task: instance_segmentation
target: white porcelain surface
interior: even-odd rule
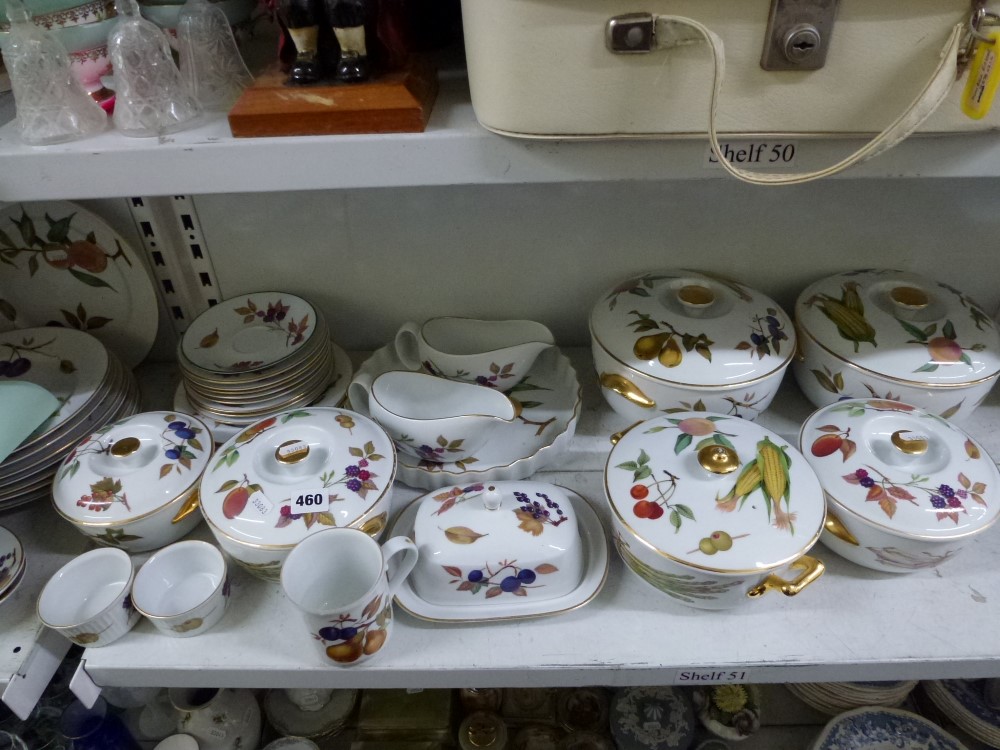
[[[508,392],[508,396],[518,399],[522,406],[521,414],[509,425],[502,425],[480,455],[458,462],[440,463],[418,460],[404,454],[399,456],[399,480],[408,485],[425,489],[434,489],[452,484],[521,479],[548,465],[564,451],[574,435],[582,404],[580,387],[574,370],[568,359],[555,347],[550,347],[539,356],[528,375]],[[383,372],[406,369],[390,344],[379,349],[359,367],[356,378],[374,377]],[[365,409],[352,401],[351,406],[363,414]]]
[[[361,665],[381,654],[392,633],[392,599],[401,582],[408,576],[418,558],[417,546],[406,536],[392,537],[381,546],[368,535],[356,529],[342,528],[326,530],[303,540],[290,553],[281,570],[281,583],[284,594],[301,613],[310,642],[314,643],[324,664],[343,666]],[[389,561],[398,556],[395,567],[389,573]]]
[[[605,470],[605,486],[611,507],[616,545],[631,570],[679,602],[707,608],[737,606],[768,572],[779,570],[799,560],[817,540],[826,515],[820,484],[806,460],[780,436],[747,420],[699,411],[658,417],[635,425],[621,437],[609,455]],[[720,456],[736,467],[729,473],[714,473],[704,463]],[[772,479],[753,479],[756,471]]]
[[[888,572],[909,572],[937,565],[952,557],[974,536],[994,525],[1000,512],[995,495],[1000,473],[982,446],[954,424],[915,407],[885,400],[863,399],[843,401],[820,409],[808,418],[800,430],[799,444],[823,485],[829,510],[858,543],[824,532],[823,543],[857,563]]]
[[[413,528],[413,538],[420,551],[420,560],[413,574],[413,587],[422,599],[433,604],[505,609],[507,599],[516,598],[551,599],[564,596],[578,587],[584,570],[583,551],[569,492],[558,486],[542,482],[517,481],[444,488],[421,497]]]
[[[101,548],[81,554],[59,569],[48,581],[39,596],[37,607],[38,616],[42,623],[62,634],[75,643],[90,648],[109,645],[130,630],[138,620],[139,615],[131,603],[130,592],[134,574],[132,563],[127,553],[119,549]]]
[[[903,400],[945,417],[961,420],[967,417],[988,393],[1000,371],[1000,337],[991,318],[963,293],[948,285],[917,274],[883,269],[847,272],[817,281],[802,291],[796,304],[796,323],[801,334],[803,359],[794,370],[808,398],[819,407],[844,398],[868,397]]]
[[[177,412],[148,412],[130,416],[115,423],[105,425],[82,441],[64,460],[57,472],[53,485],[53,498],[57,512],[86,534],[99,537],[118,537],[120,546],[135,552],[160,547],[183,536],[197,523],[197,516],[175,523],[173,512],[160,512],[169,506],[176,511],[188,494],[193,492],[209,462],[212,449],[212,437],[206,425],[195,417]]]
[[[0,527],[0,603],[16,590],[22,579],[26,566],[26,561],[22,545],[16,536],[6,528]]]
[[[420,460],[436,462],[456,462],[475,457],[502,425],[511,425],[515,417],[515,407],[511,400],[500,392],[465,382],[456,382],[419,372],[391,371],[380,374],[371,381],[368,393],[367,408],[373,419],[385,429],[400,450]],[[367,384],[360,378],[352,383],[351,395],[360,396]]]
[[[178,711],[177,729],[179,733],[191,735],[197,741],[199,750],[256,750],[260,741],[262,725],[262,716],[254,694],[247,689],[187,689],[173,688],[168,691],[170,701]]]
[[[555,343],[551,332],[542,324],[527,320],[484,320],[454,317],[436,317],[418,325],[412,322],[405,323],[396,334],[395,345],[397,355],[407,368],[414,370],[421,368],[432,374],[458,381],[474,383],[507,392],[528,374],[537,356]]]
[[[280,565],[291,549],[307,536],[327,527],[355,526],[380,535],[389,509],[392,483],[395,473],[395,453],[391,440],[377,423],[353,411],[326,407],[311,407],[285,412],[255,423],[219,447],[201,482],[201,510],[222,549],[255,574],[276,581]]]
[[[155,746],[153,750],[199,750],[199,745],[196,739],[190,735],[184,734],[175,734],[164,739]]]
[[[0,249],[18,249],[11,262],[0,267],[5,300],[16,310],[16,320],[0,315],[0,330],[52,325],[69,327],[90,333],[100,340],[130,368],[140,363],[149,351],[156,336],[159,310],[152,281],[140,257],[114,229],[97,216],[76,204],[62,201],[48,201],[11,205],[0,211],[0,229],[13,245],[0,241]],[[37,244],[25,242],[24,231],[46,243],[44,253]],[[95,24],[71,27],[75,30],[96,28]],[[112,19],[98,23],[115,24]]]
[[[604,397],[615,411],[633,420],[679,411],[710,411],[753,419],[771,403],[795,348],[795,332],[789,318],[773,300],[740,284],[699,272],[677,269],[646,274],[627,280],[602,295],[591,311],[590,326],[593,354]]]
[[[449,622],[472,622],[495,621],[546,616],[569,612],[590,602],[601,591],[607,576],[609,560],[607,538],[601,521],[589,503],[580,496],[568,490],[564,490],[576,517],[583,568],[579,583],[575,588],[560,596],[553,598],[511,595],[496,595],[495,603],[488,606],[470,606],[460,603],[437,603],[423,599],[414,588],[414,575],[405,580],[396,592],[396,603],[410,614],[423,620]],[[401,511],[388,534],[412,536],[417,515],[420,509],[422,498],[417,498]]]
[[[207,631],[221,619],[228,605],[229,591],[226,564],[223,556],[215,546],[202,541],[190,540],[172,544],[157,552],[146,561],[137,573],[132,588],[133,603],[137,610],[151,621],[156,628],[166,635],[176,637],[191,637]]]

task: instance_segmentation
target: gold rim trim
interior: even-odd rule
[[[856,363],[835,352],[823,344],[807,329],[802,328],[799,332],[799,341],[807,340],[829,355],[849,368],[866,374],[884,381],[896,383],[928,390],[949,389],[967,389],[973,386],[983,384],[995,379],[1000,375],[1000,369],[987,376],[983,376],[975,380],[970,380],[957,383],[938,383],[903,379],[873,370]],[[804,353],[803,364],[808,358]]]
[[[929,295],[923,290],[917,287],[909,286],[899,286],[893,288],[889,294],[890,299],[899,306],[915,310],[926,308],[930,301]]]
[[[58,514],[76,526],[83,528],[124,528],[129,525],[157,514],[163,513],[174,508],[175,505],[190,502],[192,494],[198,494],[200,476],[196,481],[179,495],[163,505],[137,516],[131,516],[126,519],[111,520],[98,522],[85,521],[79,518],[68,515],[60,509],[54,500],[53,505]],[[173,510],[174,514],[180,511]]]

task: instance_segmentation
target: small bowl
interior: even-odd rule
[[[116,17],[117,13],[114,0],[89,0],[85,3],[68,7],[54,7],[58,6],[65,6],[67,0],[56,0],[49,3],[33,3],[29,11],[32,15],[32,19],[35,25],[47,29],[62,28],[92,23]],[[8,31],[10,27],[6,14],[5,4],[4,0],[0,0],[0,31]]]
[[[73,643],[91,648],[106,646],[127,633],[138,620],[139,614],[132,605],[130,594],[134,573],[132,562],[128,554],[120,549],[100,548],[79,555],[61,568],[49,579],[39,596],[36,613],[43,624],[67,637]]]

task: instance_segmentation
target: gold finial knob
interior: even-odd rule
[[[710,473],[723,475],[728,474],[736,470],[739,466],[739,457],[734,449],[720,445],[708,445],[698,450],[697,457],[700,465]]]
[[[711,289],[705,286],[693,284],[689,284],[682,287],[678,290],[677,295],[678,299],[685,305],[697,307],[704,307],[712,304],[715,300],[715,294]]]
[[[924,308],[928,305],[930,300],[928,294],[920,288],[908,286],[900,286],[892,289],[889,295],[893,302],[900,306],[912,309],[920,309]]]
[[[310,446],[302,440],[291,440],[283,443],[275,450],[275,457],[277,461],[283,464],[290,465],[297,463],[305,459],[309,454],[310,450]]]
[[[909,455],[922,455],[928,450],[929,442],[926,436],[906,430],[898,430],[892,434],[891,441],[894,446],[903,453]]]
[[[128,437],[117,440],[111,447],[110,450],[111,455],[117,458],[125,458],[135,453],[141,446],[140,440],[134,437]]]

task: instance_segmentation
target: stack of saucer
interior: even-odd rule
[[[921,687],[925,696],[940,710],[944,717],[969,735],[991,747],[1000,747],[1000,709],[994,707],[997,703],[995,696],[991,694],[994,681],[990,680],[931,680],[921,682]]]
[[[107,423],[138,412],[140,404],[140,393],[134,377],[101,342],[89,334],[73,329],[43,327],[0,333],[0,376],[12,380],[21,380],[39,385],[53,394],[60,403],[58,410],[17,447],[0,465],[0,511],[50,496],[53,477],[60,462],[82,439]]]
[[[275,413],[312,404],[323,397],[341,365],[325,321],[318,309],[299,297],[287,293],[259,292],[227,300],[207,310],[194,321],[181,339],[178,355],[182,383],[174,406],[179,409],[187,402],[188,412],[212,422],[239,428]]]
[[[791,693],[817,710],[831,716],[853,709],[866,706],[874,706],[897,707],[904,703],[912,690],[917,685],[917,681],[891,681],[889,682],[856,682],[790,683],[786,686]]]

